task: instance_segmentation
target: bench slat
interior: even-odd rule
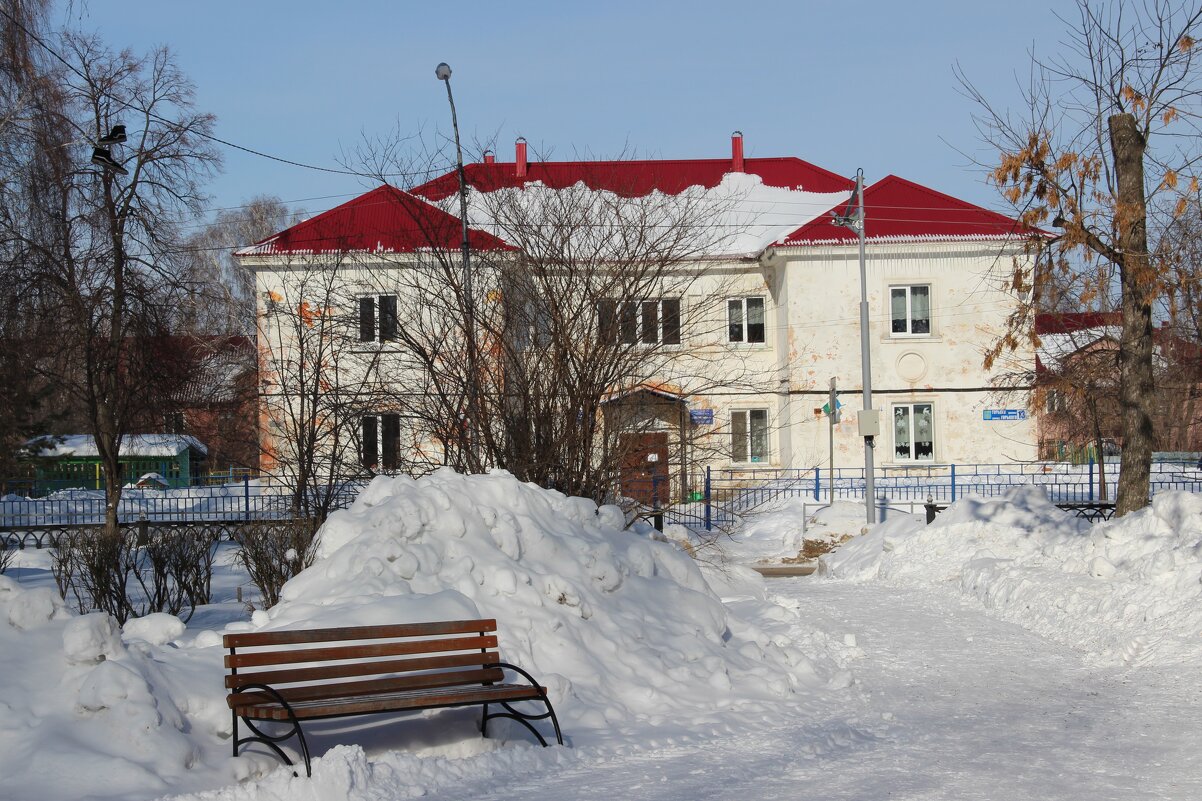
[[[470,637],[448,638],[433,640],[414,640],[377,644],[308,649],[283,649],[226,655],[224,664],[228,668],[239,668],[281,664],[292,664],[310,662],[320,662],[439,652],[495,649],[499,642],[495,635]]]
[[[319,699],[292,704],[294,714],[300,719],[377,712],[469,705],[491,702],[524,700],[537,698],[540,689],[526,685],[496,685],[487,687],[453,689],[436,688],[406,692],[335,699]],[[288,714],[279,704],[258,704],[252,706],[235,708],[235,712],[241,716],[255,719],[288,720]]]
[[[432,671],[452,668],[477,666],[500,661],[498,652],[475,652],[422,658],[344,663],[314,667],[247,672],[225,676],[225,687],[229,689],[249,683],[260,683],[272,685],[296,683],[348,677],[419,671]]]
[[[460,670],[447,673],[431,673],[400,677],[308,686],[286,687],[276,691],[290,703],[327,698],[348,697],[412,690],[467,686],[477,688],[487,683],[499,685],[504,682],[504,672],[499,668],[477,670]],[[227,703],[232,708],[274,702],[272,697],[260,691],[251,690],[244,692],[233,692],[227,695]]]
[[[235,648],[366,639],[436,636],[438,635],[489,632],[497,629],[496,619],[481,619],[375,626],[368,626],[299,630],[292,630],[227,634],[223,636],[224,648]]]

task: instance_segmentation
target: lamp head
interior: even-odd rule
[[[444,62],[437,65],[435,73],[438,80],[448,81],[452,72],[450,66]]]

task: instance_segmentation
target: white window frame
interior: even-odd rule
[[[928,337],[933,336],[932,306],[933,286],[930,282],[917,281],[903,284],[890,284],[888,295],[888,314],[890,337]],[[917,288],[925,288],[927,298],[927,331],[914,331],[913,290]],[[893,295],[896,290],[905,290],[905,315],[906,331],[894,331]]]
[[[750,295],[743,297],[735,297],[727,298],[726,305],[726,316],[727,320],[726,333],[726,340],[728,344],[763,345],[767,343],[767,305],[766,298],[761,295]],[[757,341],[751,341],[750,322],[748,305],[750,301],[759,301],[761,306],[762,328],[762,337]],[[739,310],[739,329],[738,338],[735,338],[734,327],[731,311],[733,304],[738,304]]]
[[[930,401],[919,401],[907,403],[896,403],[891,406],[890,424],[893,440],[893,461],[910,463],[925,462],[934,462],[937,445],[937,436],[935,418],[935,404]],[[919,438],[923,433],[929,434],[930,453],[922,455],[917,454]],[[909,452],[905,455],[898,453],[903,440]],[[929,432],[922,432],[920,425],[929,426]],[[920,418],[920,410],[924,408],[927,414]],[[905,420],[904,430],[902,424]]]
[[[767,465],[771,463],[771,438],[769,409],[762,407],[732,409],[730,413],[730,428],[731,460],[732,464]],[[763,419],[762,440],[762,451],[758,459],[755,451],[756,441],[753,418]]]

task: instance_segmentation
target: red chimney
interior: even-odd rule
[[[490,149],[484,151],[483,160],[485,164],[492,164],[496,162],[495,153]]]
[[[527,173],[527,144],[524,137],[518,137],[516,141],[516,177],[525,177]]]
[[[743,135],[742,132],[737,130],[732,133],[731,145],[732,147],[732,172],[744,173]]]

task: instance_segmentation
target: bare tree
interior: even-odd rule
[[[1021,211],[1021,220],[1033,229],[1050,224],[1062,232],[1057,238],[1033,237],[1031,245],[1037,256],[1033,269],[1016,260],[1012,287],[1028,300],[1010,319],[1010,329],[986,362],[1034,335],[1034,314],[1042,309],[1043,289],[1055,274],[1078,274],[1087,286],[1086,296],[1105,304],[1116,295],[1123,319],[1118,345],[1119,385],[1123,448],[1116,511],[1121,515],[1147,505],[1155,416],[1153,328],[1153,305],[1164,286],[1150,237],[1148,207],[1166,195],[1175,197],[1166,204],[1178,215],[1187,209],[1185,192],[1197,192],[1197,180],[1188,178],[1197,160],[1199,96],[1194,46],[1202,9],[1182,6],[1169,0],[1149,0],[1139,3],[1077,1],[1077,16],[1057,57],[1050,60],[1033,59],[1032,77],[1020,116],[996,110],[966,79],[964,85],[983,111],[977,121],[984,137],[1002,156],[990,175],[1005,197]]]
[[[258,323],[260,398],[263,433],[262,466],[291,489],[293,514],[322,521],[335,506],[349,482],[398,465],[367,457],[363,442],[364,418],[376,417],[387,403],[381,384],[381,365],[386,352],[373,336],[363,342],[358,301],[366,285],[347,276],[354,273],[352,255],[336,253],[293,258],[272,267],[273,279],[264,281]]]
[[[376,277],[399,297],[398,337],[410,361],[392,386],[418,441],[429,442],[428,456],[468,473],[501,467],[530,482],[599,500],[613,495],[625,461],[640,446],[640,434],[673,430],[675,442],[664,460],[684,467],[696,445],[687,412],[688,398],[715,389],[765,391],[767,380],[727,357],[724,298],[735,271],[720,255],[738,223],[720,224],[737,198],[719,198],[697,187],[677,194],[597,191],[580,184],[558,190],[533,186],[472,192],[469,219],[482,242],[473,245],[471,296],[464,287],[458,231],[428,230],[420,262],[381,270]],[[458,214],[456,197],[436,199],[448,213]],[[668,501],[667,469],[658,502]]]
[[[260,196],[252,199],[239,208],[219,211],[212,222],[186,238],[180,254],[182,281],[184,292],[176,329],[195,334],[254,335],[256,306],[254,275],[233,256],[234,250],[249,243],[257,242],[299,221],[305,216],[303,210],[291,210],[276,197]]]
[[[20,177],[14,203],[0,218],[0,230],[21,267],[10,290],[21,296],[29,315],[44,327],[37,335],[55,346],[32,365],[38,376],[58,386],[81,411],[97,444],[105,479],[107,527],[115,534],[121,489],[120,444],[137,418],[164,398],[153,348],[160,346],[175,300],[179,277],[171,271],[172,256],[179,246],[178,223],[199,211],[202,184],[219,162],[209,138],[213,117],[193,111],[193,88],[164,48],[140,58],[127,51],[114,53],[93,37],[65,33],[55,40],[63,63],[54,75],[63,104],[39,109],[29,118],[36,144],[27,160],[5,166]],[[91,145],[119,125],[129,132],[127,144],[94,154],[99,166],[82,162],[92,151]]]
[[[63,148],[45,148],[44,119],[61,112],[64,99],[50,54],[38,44],[44,34],[50,3],[45,0],[0,5],[0,217],[10,221],[26,219],[29,182],[38,180],[45,172],[38,167],[52,161],[61,164],[67,159]],[[61,421],[63,404],[55,402],[55,386],[32,378],[29,365],[44,343],[36,334],[37,315],[32,314],[26,298],[9,290],[0,303],[0,380],[7,390],[0,394],[0,473],[14,476],[17,472],[16,456],[27,439],[50,430]],[[23,248],[10,237],[0,237],[0,277],[8,287],[18,286],[19,274],[25,269]]]

